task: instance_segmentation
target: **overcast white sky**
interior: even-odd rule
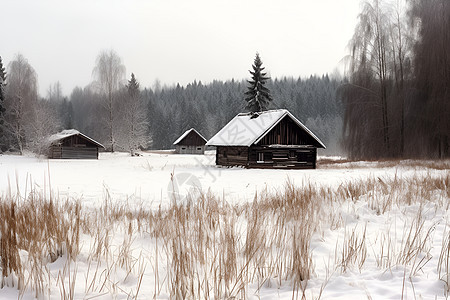
[[[60,81],[67,96],[75,86],[84,87],[92,81],[92,71],[97,56],[101,50],[114,49],[122,59],[127,71],[127,78],[133,71],[143,87],[151,87],[157,78],[164,84],[180,83],[184,85],[195,80],[206,83],[216,79],[220,80],[248,78],[255,54],[259,52],[265,67],[272,77],[291,76],[295,77],[316,74],[332,73],[347,53],[346,47],[355,27],[360,6],[360,0],[230,0],[224,1],[204,0],[0,0],[0,53],[6,66],[20,51],[37,72],[40,92],[44,97],[50,84]]]

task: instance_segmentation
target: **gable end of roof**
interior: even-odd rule
[[[248,147],[259,142],[265,136],[282,120],[287,117],[288,117],[298,126],[314,139],[321,148],[326,148],[322,141],[316,136],[303,124],[286,109],[277,109],[279,110],[274,110],[257,113],[241,113],[237,115],[229,122],[205,144],[208,146],[246,146]]]
[[[313,139],[317,141],[319,145],[323,147],[323,149],[326,149],[326,147],[322,141],[308,128],[293,115],[292,115],[287,109],[284,114],[269,128],[260,136],[255,140],[253,144],[257,144],[260,141],[279,123],[286,117],[288,117],[301,128],[307,132]]]
[[[177,145],[179,143],[185,138],[192,132],[194,132],[205,141],[206,144],[207,140],[207,139],[202,136],[196,129],[192,128],[183,133],[173,144],[173,145]]]
[[[49,141],[51,145],[66,138],[73,136],[80,136],[101,148],[105,148],[102,144],[91,138],[82,133],[77,130],[73,129],[68,129],[70,130],[64,130],[59,133],[53,135],[48,138],[48,142]]]

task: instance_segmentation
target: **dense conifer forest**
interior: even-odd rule
[[[150,149],[173,149],[172,143],[186,130],[194,127],[208,139],[238,113],[245,111],[244,93],[247,85],[245,80],[239,81],[231,80],[225,82],[217,81],[207,84],[195,81],[187,86],[157,87],[142,89],[141,95],[147,115],[148,131],[148,138],[146,146]],[[329,152],[339,152],[338,140],[341,134],[342,122],[342,111],[340,103],[336,97],[336,89],[341,82],[326,75],[319,77],[315,76],[305,79],[284,78],[271,80],[267,86],[271,90],[274,100],[269,109],[284,108],[288,109],[320,137],[328,147]],[[102,119],[97,117],[103,109],[102,100],[93,93],[90,88],[76,88],[70,96],[71,118],[73,124],[66,124],[66,127],[74,127],[104,142],[106,134]],[[117,122],[122,124],[123,110],[117,109]],[[124,105],[124,101],[117,97],[117,106]],[[121,140],[120,134],[116,139]]]

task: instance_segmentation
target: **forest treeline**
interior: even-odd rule
[[[105,51],[99,55],[94,72],[93,82],[87,87],[75,87],[69,96],[63,96],[61,86],[58,82],[48,88],[47,97],[38,97],[37,92],[37,76],[27,60],[20,54],[9,65],[8,79],[4,91],[6,95],[4,105],[7,109],[4,115],[5,124],[0,142],[3,151],[22,151],[26,149],[39,153],[46,153],[46,137],[61,130],[74,128],[104,144],[108,150],[129,151],[133,154],[136,149],[172,149],[174,141],[185,131],[194,127],[207,138],[211,137],[237,114],[244,111],[246,103],[244,94],[248,85],[246,80],[215,81],[205,84],[195,81],[187,85],[161,86],[157,80],[152,87],[141,88],[138,79],[132,74],[130,80],[124,80],[124,67],[115,51]],[[267,82],[274,100],[267,109],[287,108],[315,133],[327,146],[327,154],[341,153],[339,140],[342,134],[342,107],[337,98],[336,91],[342,80],[324,75],[305,78],[276,78]],[[103,68],[115,64],[117,68],[112,72]],[[118,82],[117,86],[112,89],[111,81]]]
[[[287,108],[307,126],[327,145],[326,154],[347,154],[350,158],[365,159],[421,157],[426,158],[444,158],[450,156],[450,0],[421,0],[393,1],[371,0],[363,2],[354,35],[349,44],[350,53],[346,60],[348,67],[344,79],[327,75],[304,78],[275,78],[268,80],[266,85],[273,99],[268,109]],[[151,87],[139,86],[139,74],[127,75],[120,57],[112,50],[99,53],[93,73],[92,83],[85,87],[77,87],[67,96],[62,95],[60,83],[50,86],[46,97],[39,97],[37,90],[37,74],[25,58],[19,53],[5,70],[0,58],[0,147],[1,151],[29,149],[40,154],[46,150],[45,140],[48,135],[64,129],[75,128],[104,144],[108,149],[134,152],[138,149],[171,149],[173,143],[185,130],[194,127],[208,139],[238,113],[246,108],[245,94],[249,83],[245,80],[214,81],[206,84],[195,81],[185,86],[162,86],[157,82]]]
[[[355,158],[425,157],[430,158],[440,158],[449,157],[450,129],[450,0],[427,0],[389,1],[373,0],[363,4],[355,32],[350,44],[350,50],[348,80],[340,89],[344,112],[344,130],[343,143],[349,156]]]

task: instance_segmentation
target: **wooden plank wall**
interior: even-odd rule
[[[316,168],[316,162],[317,152],[316,148],[312,147],[296,148],[292,147],[280,148],[257,146],[251,146],[249,152],[249,161],[248,166],[251,168],[280,168],[303,169],[312,169]],[[263,153],[264,161],[258,163],[259,156],[258,158],[259,153]]]
[[[62,156],[62,147],[60,146],[51,146],[50,149],[49,154],[49,158],[54,159],[60,159]]]
[[[269,132],[264,137],[257,145],[313,145],[317,147],[320,146],[312,137],[289,118],[287,116],[282,120]]]
[[[95,148],[99,147],[90,141],[82,137],[83,136],[73,135],[75,136],[70,136],[66,138],[61,141],[61,145],[65,147],[81,147],[91,148]]]
[[[216,152],[216,164],[224,166],[247,166],[248,160],[248,147],[236,146],[218,146]]]
[[[74,147],[56,146],[52,146],[50,152],[49,158],[58,159],[98,159],[98,148],[88,147]]]
[[[224,166],[242,166],[250,168],[254,168],[303,169],[312,169],[316,168],[317,149],[313,147],[280,147],[282,148],[274,147],[254,146],[250,147],[224,146],[218,146],[216,153],[216,164]],[[258,161],[259,157],[258,158],[259,153],[263,153],[264,161]]]
[[[195,146],[177,145],[176,146],[176,153],[181,154],[204,154],[205,149],[205,145]]]

